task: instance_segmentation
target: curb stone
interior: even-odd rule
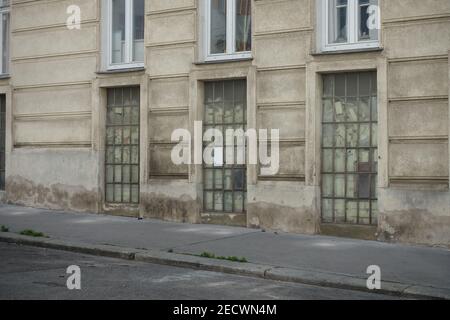
[[[366,288],[366,279],[346,275],[303,270],[250,263],[239,263],[221,260],[209,259],[191,255],[176,253],[170,253],[161,251],[127,248],[109,245],[97,245],[45,238],[36,238],[10,233],[2,233],[0,237],[0,242],[11,243],[66,251],[99,256],[144,262],[170,266],[187,268],[245,276],[285,282],[289,282],[333,288],[361,291],[370,293],[383,294],[408,298],[437,299],[450,300],[450,289],[382,281],[382,290],[373,291]]]

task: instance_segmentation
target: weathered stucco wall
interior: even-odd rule
[[[91,83],[97,69],[99,46],[99,8],[98,1],[86,0],[75,1],[81,8],[82,25],[80,30],[69,30],[66,26],[67,8],[74,1],[12,1],[11,16],[11,85],[13,89],[11,99],[12,109],[10,142],[11,148],[7,161],[7,201],[24,205],[55,209],[98,212],[101,198],[98,191],[98,153],[92,149],[92,122]]]
[[[401,1],[383,1],[383,32],[385,52],[388,64],[388,128],[389,150],[388,165],[389,185],[380,189],[380,212],[379,237],[384,240],[449,246],[450,241],[449,144],[449,99],[450,2],[444,0],[434,1],[421,1],[403,0]]]
[[[130,84],[141,86],[141,216],[194,223],[202,222],[202,166],[175,166],[170,160],[172,130],[179,128],[193,129],[194,120],[202,120],[202,82],[210,80],[247,78],[248,128],[280,129],[280,171],[276,177],[261,177],[256,166],[248,167],[248,203],[247,226],[311,234],[320,232],[321,74],[331,72],[374,70],[378,71],[379,109],[379,218],[378,235],[380,240],[443,245],[450,245],[449,142],[449,94],[450,4],[448,0],[381,0],[382,28],[381,50],[367,53],[317,54],[316,0],[253,0],[253,60],[208,65],[200,63],[202,39],[201,0],[146,0],[145,33],[145,70],[137,73],[113,74],[97,74],[101,69],[101,9],[99,0],[44,0],[40,1],[16,0],[12,4],[11,71],[10,81],[0,80],[0,88],[11,97],[7,161],[7,198],[9,202],[48,208],[99,212],[103,210],[103,116],[105,88]],[[68,30],[65,25],[67,17],[66,8],[71,4],[80,5],[82,14],[82,30]]]

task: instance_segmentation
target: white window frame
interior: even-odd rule
[[[118,63],[112,63],[112,19],[112,0],[103,0],[104,16],[104,33],[103,38],[105,42],[105,49],[103,54],[104,64],[107,70],[129,69],[134,68],[144,68],[144,61],[133,61],[133,12],[133,0],[125,0],[125,43],[124,62]]]
[[[348,0],[347,11],[347,24],[348,34],[346,43],[330,43],[329,38],[329,27],[330,1],[326,0],[317,0],[319,11],[318,19],[320,39],[319,43],[321,44],[320,50],[323,52],[372,49],[380,47],[380,39],[381,33],[378,29],[378,40],[359,40],[359,0]]]
[[[10,43],[9,41],[10,37],[8,34],[8,38],[6,44],[6,48],[3,47],[3,25],[2,21],[4,13],[9,15],[9,19],[11,19],[10,8],[10,3],[6,6],[2,8],[0,8],[0,47],[1,51],[0,64],[0,75],[8,75],[9,73],[9,67],[10,63],[9,62],[10,56],[9,52],[10,48]],[[8,56],[7,66],[3,66],[3,55],[6,50],[8,52],[7,56]],[[9,20],[9,24],[10,26],[10,22]]]
[[[247,59],[252,58],[252,51],[236,52],[235,34],[236,30],[236,0],[227,0],[227,11],[226,34],[226,53],[212,54],[210,53],[211,45],[211,0],[203,0],[204,4],[204,41],[204,59],[206,62],[211,61],[232,60]],[[254,9],[252,4],[251,11]],[[253,15],[252,17],[252,24],[253,22]],[[253,49],[253,40],[252,43],[251,41]]]

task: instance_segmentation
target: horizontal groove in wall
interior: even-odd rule
[[[408,184],[408,183],[415,184],[449,184],[449,177],[393,177],[393,176],[389,178],[389,183]]]
[[[17,142],[14,144],[14,148],[91,148],[93,144],[89,141],[74,141],[72,142]]]
[[[258,180],[263,181],[305,181],[305,175],[291,175],[285,174],[287,175],[282,175],[266,176],[258,175]]]
[[[282,29],[278,30],[268,31],[262,31],[256,32],[254,33],[254,37],[263,37],[277,35],[287,34],[296,33],[309,32],[313,32],[315,28],[311,27],[304,27],[302,28]]]
[[[257,68],[257,71],[260,72],[280,71],[285,70],[291,70],[306,69],[306,64],[304,65],[295,65],[281,66],[267,67],[263,67]]]
[[[389,102],[399,102],[418,101],[435,101],[437,100],[442,101],[446,101],[448,100],[448,96],[423,96],[419,97],[396,97],[388,98]]]
[[[176,174],[158,173],[153,173],[149,174],[149,179],[153,179],[158,180],[156,179],[173,180],[179,180],[177,179],[185,180],[189,179],[189,174]]]
[[[52,113],[22,114],[18,114],[14,115],[14,121],[40,121],[57,120],[61,120],[84,119],[90,119],[92,115],[92,111],[83,111],[81,112],[64,112]]]
[[[300,138],[294,137],[296,138],[285,138],[279,139],[279,145],[282,146],[290,145],[291,146],[305,146],[306,144],[306,138]],[[272,144],[271,143],[271,140],[267,139],[267,140],[262,139],[258,139],[258,144],[261,143],[265,143],[268,145]]]
[[[262,113],[262,112],[269,111],[274,111],[293,110],[298,110],[298,111],[307,109],[305,105],[298,104],[294,104],[292,105],[258,105],[258,111]]]
[[[168,9],[162,10],[158,10],[148,11],[146,12],[146,16],[162,15],[175,13],[179,13],[189,11],[194,11],[198,8],[195,6],[188,6],[186,7],[181,7]]]
[[[15,57],[11,58],[12,63],[13,62],[17,62],[29,60],[44,59],[49,59],[61,57],[65,57],[63,58],[74,56],[82,56],[86,55],[99,54],[99,49],[95,49],[93,50],[80,51],[74,52],[70,52],[54,54],[39,55],[35,56]]]
[[[182,106],[184,107],[180,107],[160,108],[155,108],[149,109],[149,113],[152,114],[160,115],[169,114],[184,114],[189,112],[189,107],[187,106]]]
[[[448,55],[434,55],[432,56],[424,56],[412,57],[392,58],[388,58],[388,62],[391,63],[413,62],[418,61],[434,61],[441,60],[448,61]]]
[[[431,22],[436,21],[440,21],[444,20],[445,21],[450,19],[450,14],[433,14],[435,15],[414,16],[414,17],[386,19],[382,21],[382,24],[388,27],[390,26],[401,25],[411,23],[422,23],[426,21],[430,21]]]
[[[12,34],[28,32],[47,30],[59,29],[63,28],[67,28],[67,24],[65,23],[58,23],[60,24],[46,25],[36,27],[22,28],[17,28],[11,31]],[[83,27],[84,25],[95,24],[99,24],[100,20],[96,19],[93,19],[89,20],[81,21],[80,26]]]
[[[187,44],[195,45],[196,43],[196,39],[190,39],[188,40],[176,41],[166,42],[150,43],[146,43],[145,47],[148,48],[171,47],[174,46],[174,47],[179,46],[184,46]]]
[[[90,86],[92,85],[91,81],[81,81],[79,82],[72,82],[58,83],[40,84],[32,85],[20,86],[16,86],[15,85],[14,90],[25,90],[32,89],[51,88],[64,87],[81,86],[83,85]]]
[[[300,107],[305,108],[306,104],[306,102],[304,101],[276,101],[278,102],[262,103],[257,102],[258,109],[259,108],[263,109],[272,108],[279,108],[296,107]]]
[[[389,137],[389,141],[393,144],[412,143],[421,143],[425,142],[430,143],[434,143],[432,142],[438,143],[447,142],[448,140],[448,136],[442,136],[412,137],[408,137],[404,136],[406,137]]]
[[[178,78],[189,78],[189,73],[183,73],[179,74],[175,74],[157,75],[150,75],[149,78],[151,80],[167,79]]]
[[[169,147],[174,146],[179,144],[180,142],[165,141],[159,140],[153,140],[149,142],[150,149],[153,146],[164,146]]]

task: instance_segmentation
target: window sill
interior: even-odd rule
[[[0,74],[0,80],[3,79],[10,79],[11,77],[11,75],[9,74]]]
[[[216,60],[202,61],[194,62],[194,65],[209,65],[218,64],[233,63],[238,62],[253,61],[254,58],[252,57],[249,57],[245,58],[240,58],[226,59]]]
[[[136,67],[134,68],[129,68],[117,69],[105,70],[97,71],[96,74],[101,74],[99,75],[106,74],[117,74],[124,73],[137,72],[141,72],[146,70],[145,67]]]
[[[367,48],[349,49],[330,51],[312,52],[311,55],[314,56],[321,56],[334,55],[345,54],[358,53],[377,52],[381,52],[385,49],[381,47],[377,47],[375,48]]]

